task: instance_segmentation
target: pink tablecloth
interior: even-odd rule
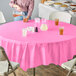
[[[55,26],[54,23],[54,21],[47,21],[47,22],[49,29],[49,30],[44,32],[40,31],[37,33],[30,33],[26,36],[28,37],[23,37],[22,34],[22,29],[27,27],[28,26],[32,26],[34,25],[34,21],[30,21],[27,23],[23,23],[23,21],[18,21],[16,22],[12,22],[4,24],[5,25],[0,26],[0,45],[4,47],[8,56],[11,61],[19,62],[20,63],[20,67],[24,70],[28,70],[26,69],[34,67],[44,64],[42,65],[47,65],[51,63],[58,64],[60,65],[61,64],[71,58],[76,54],[76,26],[69,24],[60,22],[59,25],[59,26]],[[64,26],[64,35],[59,35],[59,27],[62,26]]]

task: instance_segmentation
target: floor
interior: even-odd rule
[[[68,72],[68,71],[62,68],[58,65],[51,64],[47,66],[43,66],[43,65],[36,68],[36,76],[66,76]],[[33,69],[28,69],[27,72],[25,72],[20,68],[19,68],[15,71],[17,76],[33,76]],[[69,76],[76,76],[76,74],[73,73]],[[15,76],[12,74],[8,75],[11,76]]]

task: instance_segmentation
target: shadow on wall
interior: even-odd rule
[[[38,17],[38,4],[42,1],[40,0],[35,0],[35,2],[34,6],[35,4],[32,16],[32,19],[35,19],[33,18]]]
[[[9,6],[9,4],[10,0],[0,0],[1,1],[0,4],[0,11],[2,11],[6,20],[6,22],[10,22],[13,21],[12,11],[14,10]],[[39,4],[41,0],[35,0],[35,4],[32,16],[32,20],[33,19],[36,17],[38,17],[38,4]]]
[[[6,22],[8,22],[13,21],[12,10],[13,9],[9,7],[9,1],[11,0],[1,0],[0,5],[0,11],[2,11],[6,20]]]

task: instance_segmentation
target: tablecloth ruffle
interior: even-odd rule
[[[74,38],[70,40],[60,42],[54,43],[30,43],[20,44],[18,41],[18,43],[14,41],[8,40],[10,41],[6,40],[2,39],[4,38],[0,38],[0,45],[4,47],[9,59],[12,61],[14,61],[20,63],[20,67],[24,70],[28,70],[26,69],[36,67],[38,66],[44,64],[42,65],[47,65],[51,63],[58,64],[60,64],[61,66],[62,63],[67,61],[67,60],[72,58],[74,54],[75,56],[76,52],[76,38]]]

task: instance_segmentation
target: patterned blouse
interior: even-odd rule
[[[11,0],[9,4],[12,8],[14,3],[15,4],[16,4],[21,7],[21,11],[28,12],[28,15],[26,15],[30,17],[32,14],[32,12],[34,8],[34,0]]]

